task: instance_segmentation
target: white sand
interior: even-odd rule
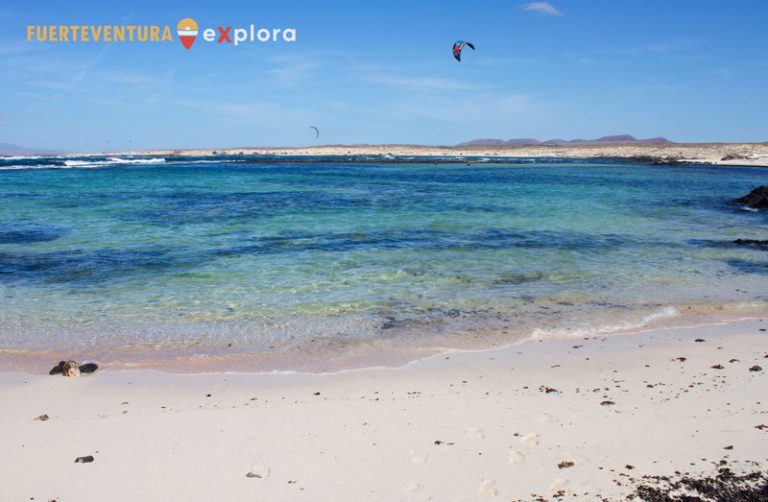
[[[746,468],[746,461],[766,462],[768,432],[754,427],[768,421],[767,371],[749,372],[754,364],[768,367],[768,322],[755,319],[702,328],[671,329],[606,338],[536,341],[505,349],[437,356],[399,369],[369,369],[325,375],[249,374],[172,375],[154,372],[100,372],[75,379],[55,376],[8,373],[0,375],[0,500],[114,501],[405,500],[531,500],[532,492],[548,497],[564,488],[567,500],[596,500],[597,492],[618,501],[628,488],[614,484],[628,475],[669,474],[674,471],[711,472],[714,462],[725,457]],[[77,456],[94,455],[93,464],[73,463]],[[576,463],[572,468],[558,469],[564,459]],[[255,465],[260,478],[245,476]],[[554,387],[558,392],[542,393],[540,386]],[[48,421],[33,420],[42,413],[50,416]]]

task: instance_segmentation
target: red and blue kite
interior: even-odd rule
[[[461,40],[459,40],[454,43],[453,48],[453,54],[456,60],[460,62],[461,60],[461,53],[464,46],[469,46],[472,50],[476,50],[473,44],[469,42]]]

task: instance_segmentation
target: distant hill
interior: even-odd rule
[[[638,139],[631,135],[612,135],[591,140],[579,139],[568,140],[558,139],[552,139],[543,141],[533,138],[517,138],[506,140],[489,138],[481,139],[476,139],[456,145],[461,147],[468,146],[534,146],[538,145],[547,146],[592,145],[642,144],[672,144],[673,142],[662,137],[658,137],[643,139]]]
[[[44,155],[62,153],[51,150],[42,149],[26,147],[10,144],[4,143],[0,143],[0,155],[10,156],[17,155]]]

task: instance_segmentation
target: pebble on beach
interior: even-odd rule
[[[84,373],[93,373],[98,369],[98,365],[94,363],[87,363],[80,365],[75,361],[71,360],[67,361],[61,361],[49,371],[49,375],[54,375],[61,374],[68,377],[77,377]]]

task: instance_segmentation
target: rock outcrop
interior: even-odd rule
[[[763,185],[753,190],[748,194],[732,201],[733,203],[743,205],[753,209],[768,209],[768,186]]]

